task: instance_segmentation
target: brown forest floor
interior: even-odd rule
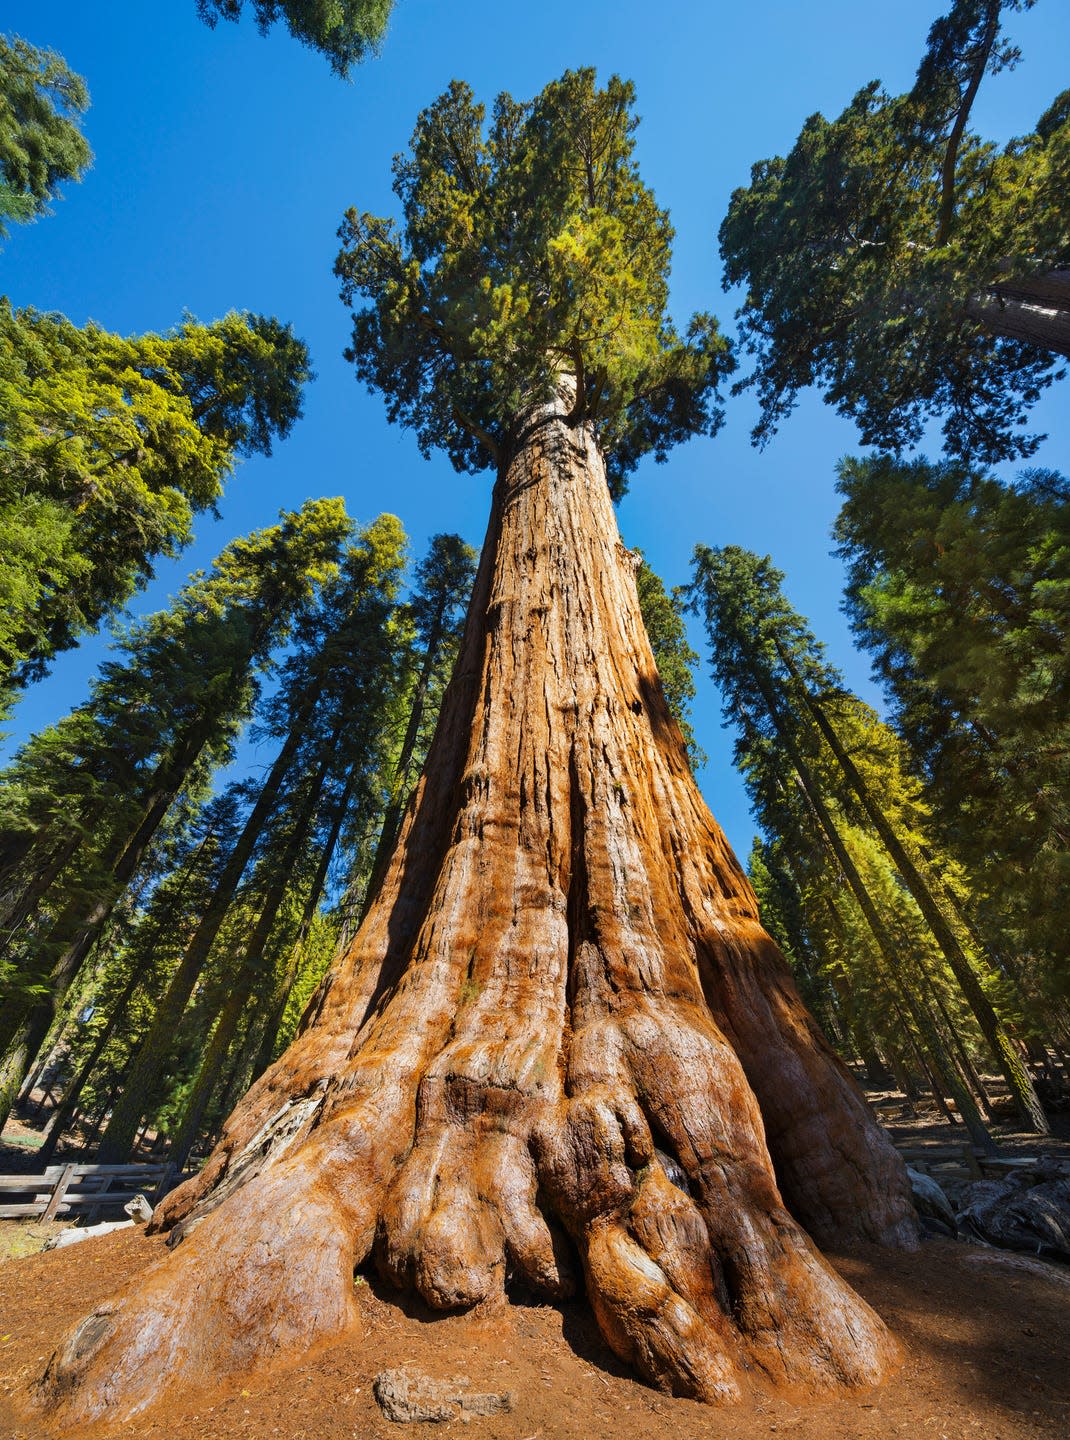
[[[553,1437],[707,1440],[711,1433],[729,1440],[754,1440],[774,1434],[808,1440],[879,1440],[898,1435],[937,1440],[1009,1440],[1070,1434],[1070,1272],[1005,1254],[936,1240],[914,1255],[867,1251],[836,1258],[837,1266],[888,1321],[908,1354],[902,1373],[879,1390],[833,1400],[769,1397],[723,1411],[661,1396],[627,1376],[603,1346],[582,1307],[510,1306],[496,1313],[431,1318],[361,1285],[365,1333],[323,1349],[294,1368],[220,1392],[191,1394],[183,1405],[119,1430],[122,1436],[194,1440],[254,1436],[267,1440],[363,1440],[406,1433],[380,1415],[370,1387],[379,1370],[400,1367],[439,1377],[466,1374],[473,1390],[512,1390],[516,1401],[513,1413],[438,1426],[480,1440],[549,1440]],[[61,1330],[82,1316],[120,1280],[152,1260],[163,1241],[127,1231],[0,1265],[0,1434],[7,1440],[34,1440],[45,1432],[19,1414],[28,1384],[40,1373]]]
[[[372,1380],[383,1369],[402,1368],[439,1378],[466,1375],[470,1391],[513,1391],[513,1413],[416,1428],[463,1434],[470,1440],[704,1440],[756,1440],[773,1435],[800,1440],[884,1440],[899,1435],[926,1440],[999,1440],[1070,1436],[1070,1268],[943,1240],[926,1242],[914,1255],[868,1249],[833,1257],[838,1268],[881,1314],[902,1343],[907,1358],[901,1372],[881,1389],[833,1399],[770,1394],[723,1411],[662,1396],[633,1379],[606,1348],[585,1308],[509,1305],[500,1310],[445,1317],[405,1304],[373,1283],[359,1282],[364,1331],[318,1351],[295,1367],[211,1393],[190,1394],[180,1405],[109,1434],[175,1440],[378,1440],[407,1433],[381,1416],[372,1394]],[[23,1401],[63,1331],[158,1254],[163,1241],[128,1230],[55,1252],[28,1255],[42,1227],[4,1221],[1,1225],[0,1299],[0,1440],[34,1440],[48,1433],[24,1414]],[[898,1143],[946,1143],[962,1134],[934,1119],[887,1117]],[[1000,1143],[1005,1152],[1070,1154],[1070,1140],[1061,1137],[1040,1144],[1001,1128]]]

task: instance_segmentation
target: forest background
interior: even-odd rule
[[[68,186],[53,215],[10,236],[2,255],[3,290],[13,301],[126,333],[168,329],[188,311],[207,322],[234,308],[281,316],[310,345],[317,380],[306,391],[304,418],[270,458],[248,458],[229,482],[216,517],[198,517],[195,543],[174,561],[158,563],[155,581],[130,606],[136,616],[156,610],[234,537],[274,522],[280,509],[317,495],[341,495],[360,522],[387,508],[401,515],[418,558],[433,533],[459,530],[472,545],[482,542],[487,502],[485,477],[458,477],[442,455],[422,461],[410,434],[388,425],[381,398],[364,393],[342,355],[350,324],[331,272],[337,226],[347,205],[392,214],[390,158],[407,145],[415,114],[458,76],[486,102],[502,88],[526,97],[569,66],[596,64],[601,80],[618,71],[638,87],[638,164],[676,226],[671,303],[679,320],[698,309],[714,310],[729,333],[740,296],[722,293],[715,235],[733,189],[746,183],[754,160],[788,150],[805,118],[816,110],[835,116],[865,82],[878,77],[892,94],[909,88],[928,27],[945,6],[924,0],[873,10],[845,0],[673,3],[504,5],[475,0],[459,12],[434,0],[397,0],[381,56],[357,68],[348,84],[328,75],[324,61],[277,30],[262,40],[251,20],[207,30],[191,3],[82,5],[18,0],[5,7],[5,29],[60,52],[89,85],[92,99],[84,129],[97,157],[82,184]],[[749,443],[757,409],[752,394],[730,399],[722,433],[675,450],[665,469],[645,460],[619,510],[622,531],[670,585],[685,581],[694,544],[739,545],[770,555],[787,576],[786,591],[858,693],[881,704],[841,613],[843,567],[831,553],[835,462],[861,449],[855,429],[810,392],[763,452]],[[970,124],[997,142],[1027,131],[1066,79],[1070,8],[1044,3],[1004,22],[1025,61],[983,85]],[[709,681],[699,683],[693,724],[710,761],[698,776],[707,800],[742,858],[754,828],[720,723],[720,698]],[[58,658],[48,679],[29,688],[16,710],[1,757],[82,699],[109,643],[103,634]],[[1055,387],[1034,410],[1032,427],[1049,435],[1031,463],[1064,469],[1070,428],[1063,387]],[[246,742],[234,767],[261,770],[271,755]],[[936,434],[922,452],[940,453]]]

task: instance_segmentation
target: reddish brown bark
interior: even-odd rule
[[[967,313],[997,336],[1025,342],[1070,359],[1070,270],[1058,270],[1039,275],[996,282],[987,292],[974,297],[967,303]]]
[[[41,1394],[66,1420],[127,1416],[180,1385],[259,1365],[358,1322],[352,1269],[371,1255],[388,1279],[442,1309],[497,1298],[512,1284],[551,1299],[583,1287],[610,1345],[659,1388],[713,1400],[732,1399],[746,1369],[817,1388],[878,1382],[898,1352],[877,1316],[828,1268],[799,1222],[819,1237],[912,1243],[913,1213],[902,1167],[803,1006],[779,953],[758,925],[753,894],[691,778],[680,734],[666,707],[639,612],[630,558],[618,538],[600,457],[588,427],[569,425],[567,394],[533,412],[499,481],[462,650],[427,764],[378,894],[347,954],[320,989],[298,1038],[239,1105],[203,1173],[168,1199],[154,1222],[183,1240],[147,1277],[73,1330],[51,1361]]]

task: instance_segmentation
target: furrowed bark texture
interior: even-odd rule
[[[1037,276],[1001,281],[985,293],[972,298],[967,305],[968,314],[998,336],[1025,342],[1070,359],[1070,270],[1060,270]]]
[[[168,1198],[152,1222],[182,1241],[163,1262],[72,1331],[53,1357],[39,1393],[66,1420],[127,1417],[178,1385],[258,1366],[358,1323],[352,1269],[370,1257],[388,1279],[440,1309],[494,1300],[510,1285],[549,1299],[584,1290],[611,1347],[658,1388],[715,1401],[735,1398],[746,1370],[814,1389],[879,1382],[898,1355],[879,1318],[831,1271],[809,1237],[913,1243],[913,1214],[903,1168],[802,1004],[779,953],[758,925],[753,894],[691,778],[680,733],[665,706],[594,440],[587,426],[569,426],[567,392],[532,412],[499,481],[462,649],[428,761],[377,895],[348,952],[319,990],[297,1039],[237,1108],[204,1172]]]

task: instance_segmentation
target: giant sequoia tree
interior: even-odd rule
[[[715,426],[714,388],[727,360],[712,320],[699,318],[680,339],[666,314],[670,227],[632,162],[632,87],[568,73],[526,105],[500,96],[489,127],[467,88],[456,84],[422,116],[395,179],[405,225],[350,213],[338,268],[356,312],[353,351],[360,374],[384,392],[392,413],[467,469],[496,468],[492,510],[460,653],[426,765],[376,896],[351,944],[314,996],[299,1037],[239,1104],[202,1173],[167,1199],[153,1223],[182,1242],[146,1276],[73,1329],[52,1359],[41,1393],[65,1418],[131,1414],[176,1384],[265,1363],[360,1322],[352,1269],[372,1258],[387,1280],[444,1310],[502,1296],[509,1287],[550,1299],[582,1290],[612,1348],[661,1389],[718,1401],[736,1397],[748,1371],[817,1388],[879,1381],[898,1354],[882,1323],[821,1258],[812,1238],[910,1242],[914,1233],[903,1169],[800,1000],[780,954],[758,924],[753,894],[693,782],[681,734],[667,707],[640,616],[632,558],[618,539],[606,471],[619,480],[643,454]]]

